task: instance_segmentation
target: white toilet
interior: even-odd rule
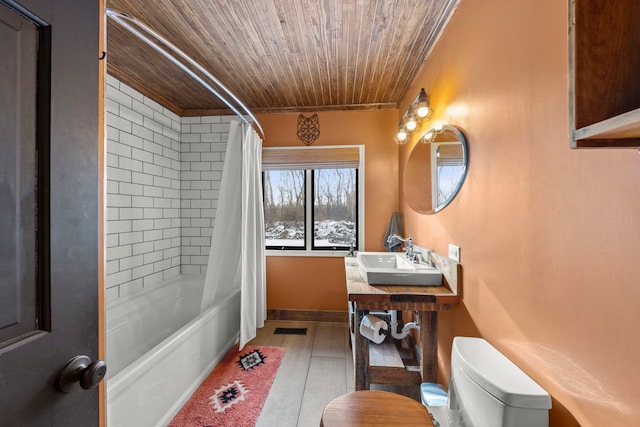
[[[548,393],[501,353],[483,338],[455,337],[453,341],[450,382],[448,395],[438,384],[425,383],[421,386],[422,400],[432,416],[436,427],[548,427],[548,412],[551,407],[551,399]]]

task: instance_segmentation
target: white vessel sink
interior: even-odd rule
[[[363,279],[372,285],[401,285],[424,286],[437,286],[442,285],[442,273],[437,269],[426,264],[413,263],[406,259],[404,253],[376,252],[358,252],[357,257],[358,269]]]

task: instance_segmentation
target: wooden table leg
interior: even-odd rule
[[[437,360],[438,340],[437,336],[438,330],[438,324],[437,311],[420,311],[420,323],[421,358],[420,362],[421,374],[423,382],[437,382]]]
[[[369,377],[368,373],[369,365],[369,340],[362,336],[359,331],[360,323],[364,316],[369,312],[366,310],[359,310],[356,302],[356,310],[355,337],[354,343],[355,347],[354,349],[355,359],[354,363],[355,371],[355,389],[356,391],[369,389]]]

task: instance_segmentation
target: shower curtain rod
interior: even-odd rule
[[[152,29],[135,18],[122,12],[108,7],[105,14],[162,55],[185,72],[191,77],[203,86],[226,105],[247,124],[256,126],[264,139],[264,132],[262,127],[258,121],[248,108],[227,88],[222,83],[203,67],[176,46],[161,36]],[[144,34],[125,21],[129,21],[152,36],[186,61],[213,82],[238,104],[241,109],[248,115],[251,120],[247,119],[239,110],[218,91],[184,64]]]

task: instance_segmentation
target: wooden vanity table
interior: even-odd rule
[[[452,305],[460,302],[461,265],[449,259],[431,252],[432,263],[443,273],[443,285],[431,287],[427,286],[401,286],[369,285],[360,275],[356,258],[345,257],[345,269],[349,304],[353,305],[354,317],[351,322],[355,331],[353,342],[355,373],[355,390],[364,390],[369,389],[370,384],[410,384],[424,382],[437,382],[437,352],[438,312],[451,309]],[[383,344],[373,344],[359,333],[359,326],[362,318],[372,310],[414,310],[418,312],[420,324],[420,346],[418,366],[405,366],[397,352],[391,338],[387,338]],[[396,354],[389,352],[390,347]]]

